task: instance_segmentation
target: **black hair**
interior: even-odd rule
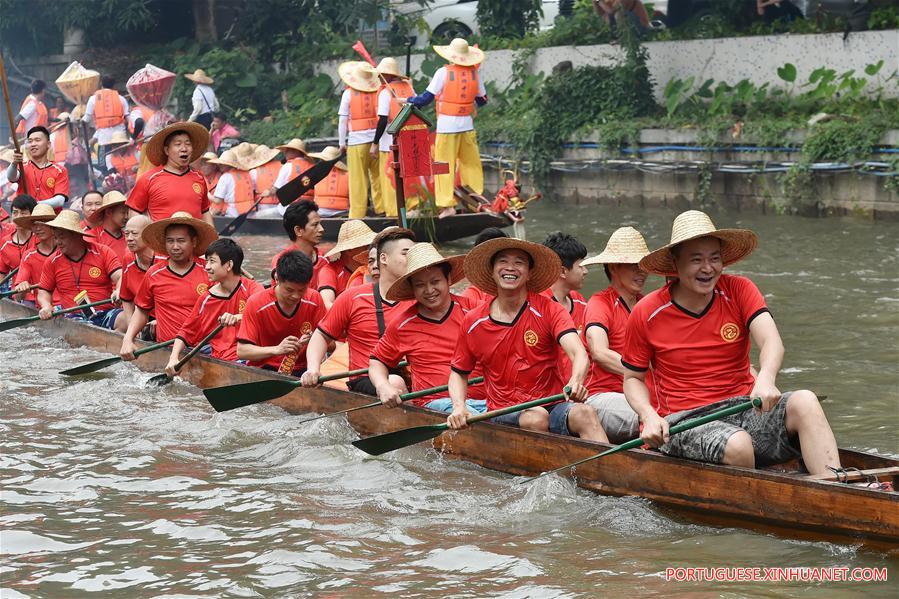
[[[49,142],[50,136],[50,132],[46,127],[38,125],[31,128],[27,131],[26,138],[30,137],[32,133],[36,132],[40,132],[44,134]]]
[[[26,210],[32,213],[38,202],[32,196],[25,194],[21,194],[14,198],[11,204],[11,209]]]
[[[87,195],[94,194],[99,195],[102,200],[103,194],[103,193],[98,190],[90,190],[86,192],[85,192],[82,197],[82,205],[84,200],[84,199]]]
[[[378,258],[384,250],[384,246],[391,242],[406,239],[416,242],[416,236],[412,230],[398,227],[389,229],[388,231],[382,231],[375,239],[376,251]]]
[[[313,274],[313,265],[310,259],[299,250],[290,250],[281,255],[276,263],[275,272],[278,282],[287,282],[306,285],[311,281]]]
[[[212,255],[216,255],[222,264],[232,261],[232,271],[236,274],[240,274],[244,257],[243,251],[239,244],[230,238],[219,238],[214,241],[208,246],[204,255],[207,259]]]
[[[36,94],[40,93],[46,89],[46,83],[42,80],[36,79],[31,82],[31,93]]]
[[[194,227],[188,224],[180,223],[173,223],[166,226],[164,232],[164,237],[168,232],[171,228],[178,227],[185,227],[188,229],[189,235],[192,239],[198,238],[198,233]]]
[[[291,204],[286,210],[283,216],[283,226],[290,240],[294,241],[298,238],[294,227],[298,227],[301,229],[305,228],[309,221],[309,215],[313,212],[318,212],[319,207],[314,201],[308,200],[300,200]]]
[[[113,75],[108,74],[104,74],[101,78],[101,84],[103,88],[111,89],[114,88],[116,81]]]
[[[226,112],[217,111],[213,113],[213,118],[217,118],[225,122],[229,121]]]
[[[188,131],[183,129],[179,129],[168,134],[165,138],[163,142],[163,147],[167,147],[173,137],[181,134],[190,136]]]
[[[551,234],[544,240],[543,245],[553,250],[559,257],[563,266],[568,269],[573,268],[574,264],[577,260],[583,260],[587,255],[587,248],[573,236],[562,232],[556,232]]]
[[[609,268],[607,264],[603,264],[604,271],[607,278],[611,283],[612,276]]]
[[[507,234],[499,228],[495,227],[488,227],[481,231],[476,237],[473,248],[488,240],[500,238],[508,238]]]
[[[528,252],[520,248],[505,248],[508,249],[515,249],[521,251],[525,253],[528,259],[529,269],[533,268],[535,263],[532,255]],[[498,250],[491,256],[490,260],[490,264],[491,270],[495,264],[496,259],[499,253],[506,250]]]

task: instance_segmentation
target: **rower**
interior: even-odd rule
[[[19,297],[25,302],[33,306],[36,305],[36,294],[28,289],[39,282],[45,262],[52,255],[56,248],[52,229],[46,226],[46,222],[55,219],[55,211],[50,205],[40,204],[34,208],[30,215],[17,217],[14,221],[16,225],[31,231],[33,235],[32,240],[36,240],[34,248],[25,252],[19,265],[19,269],[14,279],[13,288],[20,292]],[[55,304],[57,299],[53,298]]]
[[[377,112],[378,120],[376,130],[370,151],[372,157],[377,159],[380,178],[380,188],[387,217],[397,217],[397,211],[395,183],[391,176],[393,160],[391,147],[393,143],[393,136],[386,132],[387,127],[395,118],[403,107],[405,99],[416,95],[409,78],[401,74],[396,60],[391,57],[384,57],[375,68],[385,82],[377,96]],[[412,198],[406,198],[407,206]]]
[[[70,210],[63,210],[52,220],[47,222],[46,226],[52,228],[57,251],[45,262],[41,275],[37,297],[40,319],[51,319],[54,306],[54,293],[62,309],[75,307],[79,301],[75,298],[83,297],[84,303],[110,298],[121,277],[121,265],[115,253],[108,247],[94,242],[92,236],[81,229],[79,214]],[[85,320],[97,326],[120,332],[124,331],[127,322],[121,310],[110,303],[89,309],[89,313],[79,312],[68,313],[65,317]]]
[[[328,266],[328,261],[322,255],[317,246],[321,240],[324,232],[316,203],[308,200],[298,200],[291,204],[285,212],[283,219],[284,228],[292,244],[273,257],[271,264],[272,272],[276,269],[277,260],[285,253],[292,250],[298,250],[310,259],[313,265],[313,274],[308,286],[318,292],[321,288],[321,272]],[[326,301],[326,308],[330,309],[330,304]]]
[[[420,95],[409,98],[408,102],[421,109],[437,97],[437,123],[434,156],[436,161],[448,163],[449,172],[434,176],[435,195],[440,218],[455,214],[454,182],[457,167],[460,173],[461,185],[471,187],[478,195],[483,194],[483,172],[473,118],[477,107],[487,104],[487,91],[477,69],[486,56],[482,50],[470,46],[466,40],[457,37],[447,46],[434,45],[435,52],[448,61],[449,65],[437,69],[425,92]]]
[[[442,257],[431,243],[417,243],[408,250],[406,272],[387,290],[386,298],[392,301],[416,300],[393,318],[371,354],[369,365],[369,377],[382,403],[388,407],[401,406],[400,390],[390,381],[388,368],[395,369],[404,358],[408,361],[412,377],[412,392],[444,385],[450,376],[450,366],[458,339],[464,333],[463,320],[469,309],[469,300],[450,294],[450,286],[465,277],[462,265],[465,256]],[[452,404],[446,393],[435,393],[412,401],[416,405],[443,412],[451,412]],[[486,411],[485,389],[483,383],[469,388],[466,405],[474,414]]]
[[[357,268],[367,256],[367,249],[375,237],[375,233],[361,220],[352,219],[342,223],[338,234],[338,240],[334,247],[323,255],[325,259],[332,260],[321,272],[319,284],[319,291],[329,307],[346,288],[349,280]]]
[[[357,267],[347,281],[347,288],[351,288],[357,286],[375,282],[379,279],[379,271],[377,265],[377,247],[370,246],[366,255],[366,263]]]
[[[708,215],[693,210],[682,213],[674,220],[670,243],[650,253],[639,262],[641,270],[676,279],[645,297],[634,308],[628,320],[621,362],[625,368],[623,389],[628,402],[641,419],[643,441],[667,454],[697,460],[752,468],[786,461],[801,456],[809,473],[820,474],[841,466],[835,438],[814,392],[805,390],[783,393],[776,387],[776,376],[781,367],[784,349],[781,338],[761,292],[748,278],[721,273],[724,268],[750,255],[759,240],[754,232],[742,229],[716,229]],[[747,396],[762,398],[762,410],[751,410],[669,437],[669,426],[746,400]],[[750,373],[750,340],[758,346],[760,363],[757,375]],[[645,374],[650,367],[653,373],[648,387]]]
[[[481,231],[475,239],[473,247],[476,247],[481,244],[492,239],[507,238],[508,236],[503,230],[496,227],[488,227]],[[492,300],[494,297],[487,294],[475,286],[470,284],[461,294],[464,297],[468,298],[476,303],[481,303]]]
[[[299,377],[306,369],[306,347],[314,330],[326,313],[326,309],[319,293],[309,285],[313,276],[313,265],[305,254],[297,250],[291,250],[281,254],[276,262],[274,275],[275,283],[273,287],[256,294],[247,301],[237,336],[237,358],[248,361],[248,365]]]
[[[281,167],[277,177],[274,183],[273,190],[276,191],[301,174],[314,166],[314,163],[308,158],[309,154],[307,150],[305,141],[299,138],[293,138],[285,144],[276,147],[284,156],[286,161]],[[310,200],[314,200],[314,193],[313,189],[309,189],[299,198]],[[285,209],[279,205],[281,215]]]
[[[378,257],[379,279],[376,283],[359,286],[339,296],[325,318],[314,333],[307,349],[308,370],[303,376],[303,385],[309,387],[319,385],[320,370],[329,343],[345,337],[349,346],[349,370],[367,369],[372,351],[390,322],[412,302],[391,302],[382,296],[382,290],[386,290],[405,273],[407,251],[416,242],[412,230],[392,227],[378,234],[374,241]],[[352,391],[376,397],[377,391],[368,376],[357,376],[349,379],[347,386]],[[399,373],[394,371],[389,378],[400,393],[406,392],[406,385]]]
[[[31,128],[27,134],[26,143],[30,158],[29,162],[23,165],[23,156],[21,152],[14,152],[13,156],[14,160],[7,170],[7,177],[10,182],[19,182],[21,168],[24,172],[25,182],[28,193],[37,201],[51,205],[59,213],[68,199],[69,189],[69,178],[67,169],[51,161],[50,133],[46,127],[38,126]]]
[[[586,403],[595,409],[603,427],[612,442],[619,443],[631,440],[639,435],[639,419],[626,400],[623,391],[624,368],[621,363],[627,320],[634,307],[641,298],[647,274],[638,264],[650,252],[642,235],[632,227],[621,227],[611,234],[603,252],[582,262],[583,266],[602,264],[610,284],[606,289],[591,295],[585,311],[583,335],[591,358],[591,368],[587,383],[590,396]]]
[[[152,311],[156,313],[156,342],[162,342],[174,339],[182,325],[189,316],[198,297],[205,295],[209,287],[209,280],[200,257],[217,235],[215,229],[207,223],[193,217],[188,212],[177,212],[169,218],[154,222],[144,228],[141,235],[145,243],[157,253],[167,255],[168,259],[153,266],[148,270],[134,300],[135,310],[129,321],[120,352],[124,360],[134,360],[134,340],[148,322]]]
[[[237,361],[237,333],[245,306],[251,296],[264,290],[262,286],[256,281],[240,276],[244,255],[241,247],[233,239],[221,238],[212,242],[205,252],[205,270],[212,285],[204,296],[198,298],[188,318],[183,322],[174,342],[169,360],[165,370],[173,378],[177,373],[175,366],[179,360],[181,352],[187,347],[194,346],[208,335],[220,324],[227,326],[210,341],[211,357],[227,361]]]
[[[532,430],[545,431],[597,441],[608,441],[594,410],[582,403],[588,396],[584,383],[589,367],[589,359],[570,316],[560,304],[540,293],[557,281],[561,268],[558,256],[546,246],[508,238],[488,241],[474,248],[465,259],[464,267],[467,278],[479,288],[496,298],[479,305],[466,315],[452,362],[448,389],[454,408],[446,423],[451,429],[466,428],[469,413],[466,407],[468,392],[467,377],[478,364],[483,368],[487,393],[487,408],[491,410],[519,404],[538,398],[558,394],[566,383],[561,379],[557,363],[563,352],[572,363],[572,374],[567,383],[568,395],[573,401],[564,401],[492,418],[494,422]]]
[[[11,271],[19,266],[24,255],[35,247],[36,241],[30,228],[24,227],[15,221],[19,218],[31,215],[37,204],[34,198],[28,195],[20,195],[15,197],[12,203],[11,210],[15,230],[0,245],[0,278],[4,277]]]
[[[208,161],[212,165],[216,165],[221,169],[221,173],[216,184],[212,208],[214,214],[233,218],[250,210],[255,202],[255,187],[250,173],[244,166],[234,150],[226,150],[222,156]]]
[[[349,217],[358,219],[366,216],[367,211],[369,187],[370,187],[374,214],[381,216],[385,214],[381,191],[380,173],[377,158],[371,156],[370,149],[374,138],[378,120],[377,113],[377,95],[380,85],[377,71],[369,63],[358,61],[347,61],[338,66],[338,74],[347,87],[342,94],[338,112],[338,135],[340,152],[346,151],[349,175]]]
[[[221,173],[217,165],[211,161],[218,159],[218,155],[213,152],[205,152],[198,160],[196,164],[198,171],[203,175],[207,185],[207,189],[210,199],[214,198],[214,193],[220,177]]]
[[[87,232],[102,226],[102,216],[98,212],[103,202],[103,194],[95,189],[87,192],[82,196],[81,205],[82,218],[81,223],[82,228]]]
[[[176,122],[160,130],[144,145],[143,152],[155,167],[140,176],[128,197],[127,206],[135,213],[146,213],[154,221],[167,218],[177,211],[185,211],[195,218],[201,218],[211,225],[213,223],[205,178],[189,166],[204,154],[208,143],[209,135],[206,128],[196,123],[188,122]]]
[[[123,228],[127,220],[128,210],[126,206],[126,198],[120,191],[114,190],[105,194],[102,199],[102,203],[96,215],[103,220],[100,227],[91,230],[97,242],[109,246],[119,258],[120,262],[124,264],[127,258],[127,243],[124,236]]]
[[[565,233],[558,232],[550,234],[544,241],[543,245],[553,250],[560,259],[562,266],[561,272],[551,287],[541,293],[561,304],[570,315],[575,325],[578,335],[581,336],[584,328],[584,314],[586,306],[586,301],[579,291],[582,287],[587,271],[582,265],[582,261],[587,255],[587,248],[574,237]],[[561,356],[559,361],[560,377],[563,381],[569,379],[571,375],[571,364],[566,356]]]
[[[126,189],[131,189],[135,183],[140,160],[137,144],[131,140],[125,131],[117,131],[111,135],[105,156],[106,168],[119,174],[124,180]]]
[[[314,185],[314,195],[315,201],[319,206],[320,215],[327,218],[332,217],[346,217],[351,206],[350,202],[351,182],[347,165],[342,161],[337,161],[326,177]],[[309,154],[309,157],[324,161],[330,161],[340,156],[340,150],[334,146],[326,146],[321,152]]]
[[[116,294],[122,305],[126,318],[129,322],[134,312],[134,302],[146,273],[155,262],[166,260],[165,256],[156,256],[152,248],[145,243],[142,237],[143,229],[151,223],[149,217],[140,214],[129,218],[123,231],[129,253],[128,257],[124,263],[123,272]]]

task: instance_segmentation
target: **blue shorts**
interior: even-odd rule
[[[440,398],[431,401],[423,406],[432,410],[448,413],[452,411],[452,402],[450,398]],[[481,400],[467,399],[466,404],[469,411],[474,414],[478,414],[486,412],[486,400]]]
[[[548,406],[537,406],[546,410],[549,414],[549,432],[567,436],[571,436],[568,426],[568,414],[575,402],[568,401],[564,401]],[[495,417],[490,419],[493,422],[512,426],[519,427],[519,419],[523,411],[520,411]]]
[[[117,317],[123,312],[123,308],[111,308],[107,310],[97,311],[89,318],[85,318],[81,312],[77,312],[66,314],[66,318],[87,322],[98,327],[110,330],[114,330]]]

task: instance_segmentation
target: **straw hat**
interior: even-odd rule
[[[194,122],[178,121],[167,126],[155,133],[145,145],[143,151],[152,164],[159,166],[165,164],[166,160],[164,149],[165,140],[174,133],[181,132],[186,133],[190,138],[192,146],[192,152],[189,162],[194,162],[206,152],[209,141],[209,131],[201,125]]]
[[[603,252],[596,256],[585,259],[581,263],[582,267],[594,264],[634,264],[639,263],[641,259],[650,253],[647,245],[642,235],[635,228],[627,226],[618,229],[612,233]]]
[[[356,219],[348,220],[341,224],[336,245],[323,256],[329,258],[349,250],[355,250],[368,247],[374,239],[376,235],[363,221]]]
[[[285,144],[276,146],[275,149],[281,151],[290,150],[294,150],[299,152],[305,155],[309,155],[308,154],[305,141],[299,138],[294,138]]]
[[[16,217],[13,221],[17,226],[27,229],[31,229],[33,222],[47,222],[52,220],[57,216],[52,206],[43,203],[39,203],[29,216]]]
[[[0,151],[0,160],[11,164],[14,160],[14,150],[11,148],[5,148]]]
[[[454,38],[449,45],[441,46],[437,45],[433,46],[436,53],[451,63],[462,66],[473,66],[481,63],[484,59],[486,53],[478,48],[471,47],[465,39],[459,38]]]
[[[114,206],[126,204],[126,196],[117,190],[112,190],[104,195],[101,206],[95,211],[99,214],[106,209]]]
[[[212,164],[231,167],[240,170],[248,170],[243,163],[242,163],[232,148],[222,153],[221,157],[212,158],[207,161]]]
[[[143,241],[156,252],[160,254],[166,255],[165,238],[165,229],[171,225],[187,225],[194,229],[198,236],[198,241],[195,251],[195,255],[202,255],[212,241],[219,238],[215,228],[204,221],[194,218],[189,212],[178,211],[168,218],[153,222],[145,227],[141,234]]]
[[[79,234],[83,237],[86,236],[93,237],[92,234],[82,229],[81,218],[77,212],[66,209],[63,210],[51,220],[47,221],[45,224],[52,228],[63,230]]]
[[[751,254],[758,244],[758,237],[754,232],[744,229],[717,229],[709,216],[700,211],[691,210],[678,215],[673,223],[670,243],[652,252],[640,260],[640,268],[648,272],[665,276],[675,276],[677,273],[673,255],[670,249],[679,244],[694,239],[710,236],[721,240],[721,256],[724,267],[732,264]]]
[[[338,157],[342,154],[337,146],[326,146],[320,153],[309,153],[307,157],[315,158],[324,161],[329,161]],[[342,161],[338,161],[334,166],[343,170],[348,170],[347,165]]]
[[[349,87],[360,92],[374,92],[379,89],[381,85],[377,70],[366,62],[360,61],[347,61],[338,66],[338,73],[343,82]]]
[[[414,299],[414,294],[410,279],[413,275],[426,269],[444,263],[449,264],[451,268],[449,276],[449,285],[454,284],[465,277],[464,263],[466,260],[465,256],[458,255],[444,258],[431,243],[417,243],[409,248],[406,258],[407,262],[406,272],[391,285],[386,294],[386,300],[395,301]]]
[[[62,112],[57,115],[57,119],[61,121],[66,121],[71,119],[71,116],[69,112],[65,111],[63,112]]]
[[[250,163],[250,169],[261,167],[266,164],[277,158],[280,152],[278,149],[270,148],[263,144],[255,146],[254,150],[253,157]]]
[[[126,144],[131,143],[131,139],[126,132],[120,130],[116,130],[111,136],[107,144]]]
[[[497,238],[481,243],[469,252],[465,259],[465,273],[470,282],[479,289],[491,295],[497,295],[497,286],[493,279],[493,272],[491,260],[494,255],[503,250],[510,249],[522,250],[532,257],[534,264],[530,270],[527,288],[534,293],[538,293],[550,287],[557,279],[561,272],[561,262],[557,254],[546,246],[513,238]]]
[[[400,73],[399,67],[397,61],[391,57],[384,57],[379,63],[376,68],[376,71],[382,75],[390,75],[405,79],[409,79],[409,77]]]
[[[208,76],[203,69],[197,68],[193,74],[185,74],[184,77],[198,84],[212,85],[215,80]]]
[[[206,152],[201,156],[199,160],[209,161],[216,160],[218,159],[218,155],[214,152]]]

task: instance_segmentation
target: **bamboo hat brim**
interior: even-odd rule
[[[363,221],[356,219],[352,219],[341,224],[338,235],[337,243],[323,257],[330,258],[346,251],[368,247],[374,239],[376,235]]]
[[[437,45],[433,46],[434,51],[443,58],[454,64],[462,66],[474,66],[481,63],[485,57],[484,51],[474,47],[470,46],[466,40],[461,38],[456,38],[448,45]]]
[[[363,61],[347,61],[338,66],[338,73],[341,79],[348,87],[361,92],[376,92],[380,87],[381,83],[377,72],[374,67]]]
[[[197,69],[191,74],[185,74],[184,77],[196,83],[200,84],[211,85],[214,83],[214,79],[208,76],[203,69]]]
[[[300,152],[304,155],[308,155],[305,141],[299,138],[294,138],[286,143],[275,147],[278,151],[292,150]]]
[[[664,276],[676,276],[677,272],[672,248],[687,241],[704,237],[715,237],[721,241],[721,256],[723,265],[728,266],[739,261],[752,253],[758,244],[758,237],[753,231],[745,229],[717,229],[709,216],[700,211],[691,210],[681,214],[673,221],[671,240],[668,244],[651,252],[639,262],[640,268],[647,272]]]
[[[376,68],[376,71],[382,75],[389,75],[404,79],[409,79],[408,76],[401,74],[397,61],[391,57],[384,57],[379,63]]]
[[[516,249],[521,250],[530,255],[534,263],[530,270],[527,287],[532,293],[538,293],[550,287],[557,279],[561,272],[561,262],[557,254],[546,246],[513,238],[497,238],[481,243],[469,252],[465,259],[464,270],[469,281],[479,289],[490,295],[497,295],[497,287],[493,277],[492,259],[498,252],[509,249]]]
[[[101,213],[106,209],[115,206],[125,204],[127,200],[126,196],[117,190],[112,190],[104,195],[101,206],[98,208],[97,213]]]
[[[390,301],[398,301],[414,299],[414,293],[411,283],[411,277],[425,269],[445,263],[450,265],[449,284],[454,284],[465,277],[465,256],[457,256],[443,257],[431,243],[417,243],[410,247],[406,256],[407,262],[406,272],[391,285],[384,297]]]
[[[44,223],[51,228],[77,233],[83,237],[87,236],[94,237],[91,233],[83,230],[81,224],[81,218],[75,211],[69,210],[62,210],[55,218]]]
[[[596,256],[587,258],[581,262],[582,266],[597,264],[637,264],[650,253],[644,238],[635,228],[627,226],[620,228],[613,232],[608,241],[604,250]]]
[[[341,152],[336,146],[326,146],[321,152],[308,154],[308,157],[318,159],[324,161],[330,161],[340,156]],[[347,164],[342,161],[338,161],[334,166],[342,170],[348,170]]]
[[[277,158],[280,153],[279,149],[270,148],[263,144],[260,144],[255,147],[252,159],[249,161],[250,170],[260,167],[268,163]]]
[[[167,255],[165,244],[165,229],[171,225],[186,225],[194,229],[198,237],[195,255],[202,255],[212,241],[217,239],[218,235],[214,227],[202,220],[194,218],[190,213],[180,211],[175,213],[169,218],[156,221],[146,226],[141,233],[142,240],[157,253],[163,255]]]
[[[249,170],[239,159],[233,150],[228,149],[220,157],[209,159],[207,163],[211,164],[231,167],[240,170]]]
[[[34,209],[30,215],[18,217],[13,220],[14,224],[25,229],[31,229],[33,222],[48,222],[52,220],[57,216],[52,206],[45,204],[38,204]]]
[[[166,161],[164,146],[166,140],[171,134],[182,132],[189,136],[192,146],[192,153],[188,163],[193,163],[206,152],[209,141],[209,133],[207,129],[198,123],[183,121],[179,121],[167,126],[155,133],[145,145],[143,150],[149,161],[156,166],[162,166]]]

